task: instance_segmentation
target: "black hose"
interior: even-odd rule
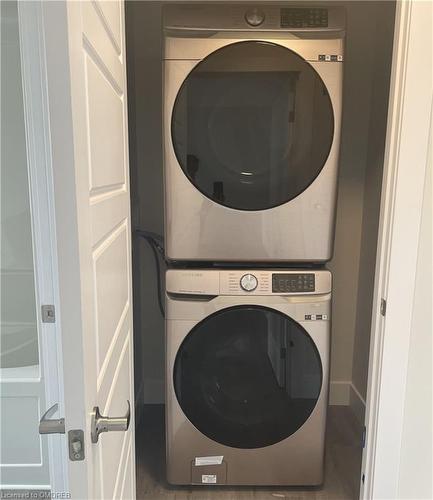
[[[157,286],[158,304],[160,312],[163,318],[165,318],[165,313],[162,296],[161,270],[159,258],[158,253],[162,258],[165,264],[164,249],[161,236],[151,232],[140,230],[136,230],[135,234],[142,238],[148,243],[151,250],[154,258],[157,276]]]

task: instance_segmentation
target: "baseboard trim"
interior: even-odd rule
[[[350,381],[330,381],[329,405],[349,406],[360,423],[364,424],[365,411],[366,403],[360,392],[354,384]]]
[[[350,384],[350,407],[358,422],[362,425],[364,425],[366,403],[364,399],[361,395],[359,391],[353,383]]]
[[[358,420],[362,423],[364,422],[365,408],[365,401],[356,387],[351,381],[330,381],[329,398],[329,405],[346,406],[350,406]],[[164,402],[161,398],[160,394],[163,393],[163,384],[158,381],[154,381],[147,387],[142,385],[136,397],[136,403],[141,405],[142,401],[145,404],[163,404]],[[138,414],[141,418],[141,408],[138,408]]]

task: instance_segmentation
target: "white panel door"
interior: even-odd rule
[[[83,429],[85,437],[85,461],[69,461],[69,489],[73,498],[104,499],[135,498],[133,363],[130,220],[124,20],[124,2],[96,0],[92,2],[42,2],[46,51],[52,158],[53,166],[56,228],[59,271],[60,311],[64,363],[66,432],[72,429]],[[131,419],[128,431],[107,432],[100,435],[97,444],[90,441],[92,407],[98,406],[101,414],[110,417],[121,417],[127,412],[128,400],[131,404]]]

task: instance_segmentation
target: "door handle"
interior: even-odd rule
[[[65,418],[55,419],[49,419],[58,409],[58,403],[56,403],[46,411],[43,415],[40,420],[39,427],[39,434],[65,434]]]
[[[125,416],[121,417],[108,417],[100,415],[99,407],[95,406],[91,414],[91,439],[92,443],[98,443],[99,435],[104,432],[121,431],[127,431],[129,427],[130,419],[130,404],[129,400],[127,401],[128,407]]]

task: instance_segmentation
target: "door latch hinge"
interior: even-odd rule
[[[51,305],[43,305],[41,306],[42,320],[43,323],[54,323],[55,321],[55,309],[54,305],[49,304]]]
[[[361,443],[361,447],[364,448],[365,448],[366,438],[366,428],[364,425],[362,432]]]
[[[387,315],[386,314],[387,303],[385,299],[383,298],[381,299],[380,310],[380,314],[383,316]]]

